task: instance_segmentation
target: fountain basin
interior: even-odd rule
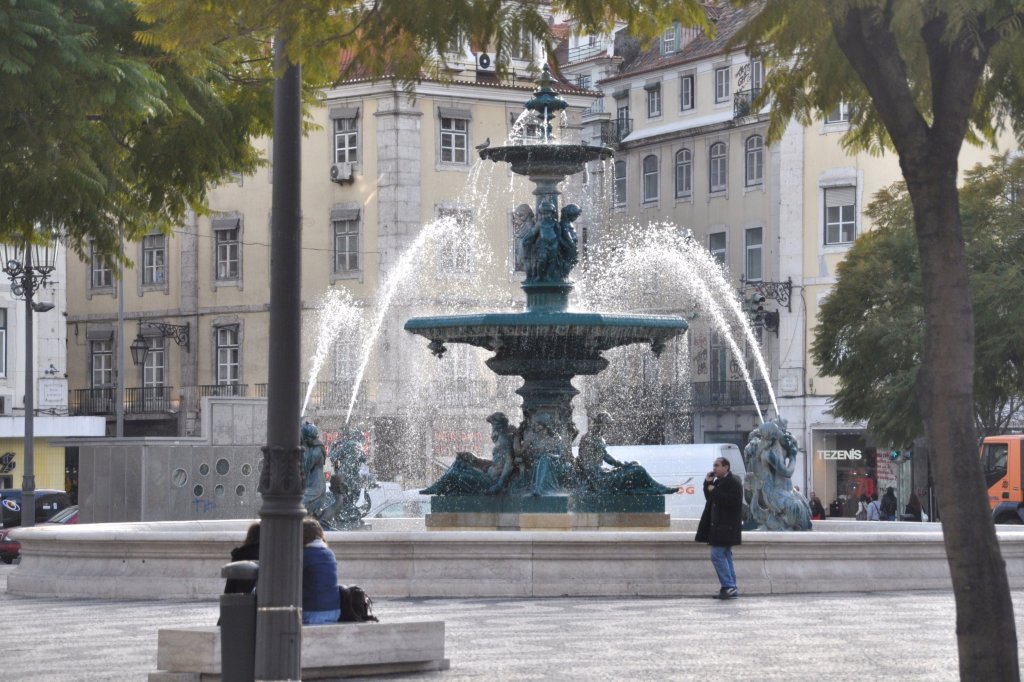
[[[392,533],[376,529],[397,526],[373,520],[371,531],[327,532],[327,541],[338,556],[340,580],[361,586],[374,597],[427,597],[654,596],[708,595],[719,587],[705,544],[693,541],[697,521],[673,519],[671,530],[656,532],[596,531],[423,531],[422,519],[395,520],[406,525]],[[224,588],[219,569],[229,561],[230,549],[241,543],[250,520],[85,525],[20,529],[15,532],[22,545],[22,561],[8,576],[8,594],[68,598],[215,600]],[[807,532],[745,531],[742,545],[733,548],[739,583],[744,594],[927,590],[952,589],[940,523],[860,522],[838,520],[815,523],[815,529]],[[1024,588],[1024,528],[1000,526],[997,533],[1011,588]]]
[[[517,313],[486,313],[482,314],[415,318],[408,320],[405,325],[406,330],[431,340],[435,353],[445,351],[434,344],[461,343],[477,346],[497,353],[497,357],[526,356],[541,360],[550,360],[554,366],[570,358],[601,360],[600,371],[606,363],[598,357],[601,352],[621,346],[642,343],[650,344],[657,354],[662,350],[666,341],[686,330],[688,325],[681,317],[664,316],[575,312],[528,311]],[[573,368],[565,367],[568,372],[589,374],[585,367]]]
[[[613,151],[610,147],[586,145],[525,144],[517,145],[485,148],[479,152],[482,159],[509,163],[513,172],[520,175],[544,177],[556,177],[560,178],[582,172],[587,162],[607,159],[613,157]]]

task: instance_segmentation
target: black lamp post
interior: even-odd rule
[[[33,295],[40,287],[44,286],[55,269],[56,255],[59,239],[53,234],[43,244],[31,244],[24,242],[20,245],[0,245],[0,256],[3,260],[3,271],[10,278],[12,296],[25,299],[26,325],[24,421],[24,461],[22,491],[22,526],[27,527],[35,526],[34,438],[34,392],[33,313],[50,311],[54,304],[45,302],[33,302]]]
[[[144,326],[157,330],[157,336],[173,339],[177,345],[184,347],[186,354],[190,349],[190,323],[187,322],[183,325],[175,325],[163,322],[145,321],[139,321],[139,332],[129,347],[134,366],[141,366],[144,362],[149,350],[149,346],[142,332]]]

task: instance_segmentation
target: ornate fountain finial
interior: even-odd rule
[[[563,110],[568,107],[568,103],[557,95],[551,86],[555,81],[550,72],[549,67],[545,64],[540,78],[538,82],[539,88],[533,92],[533,98],[526,102],[525,108],[535,112],[543,118],[546,133],[545,138],[550,140],[552,133],[551,119],[556,116]]]

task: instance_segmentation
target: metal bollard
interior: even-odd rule
[[[256,600],[256,593],[242,593],[224,594],[220,596],[221,658],[222,682],[252,682],[255,678]],[[258,561],[240,561],[227,564],[222,568],[222,577],[226,579],[247,580],[255,581],[258,576]]]

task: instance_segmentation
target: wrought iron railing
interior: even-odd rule
[[[75,389],[70,392],[69,399],[69,414],[73,416],[114,414],[114,395],[112,387],[101,387],[99,388]]]
[[[632,132],[633,123],[633,119],[629,118],[619,118],[612,120],[601,122],[601,143],[607,145],[619,143]]]
[[[161,413],[170,412],[176,405],[172,403],[173,387],[167,386],[156,386],[152,387],[132,388],[125,389],[125,414]]]
[[[716,381],[712,382],[692,382],[692,405],[694,409],[717,407],[736,407],[751,406],[753,402],[747,383],[743,381]],[[762,380],[752,380],[755,397],[758,405],[767,405],[770,401],[766,383]]]
[[[740,118],[755,113],[753,109],[753,103],[760,93],[760,88],[754,88],[746,90],[737,91],[734,96],[734,118]]]
[[[607,52],[607,45],[599,43],[583,45],[569,48],[567,57],[570,64],[595,57]]]

